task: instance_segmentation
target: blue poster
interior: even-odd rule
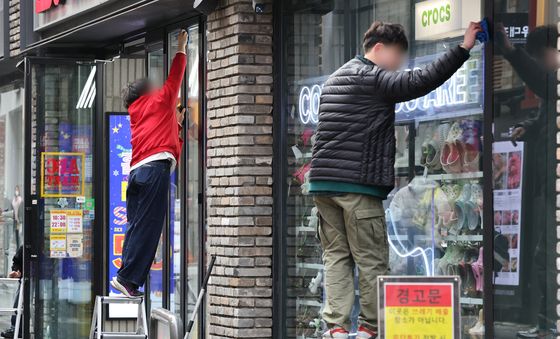
[[[131,130],[130,129],[130,119],[128,115],[118,115],[114,114],[109,116],[109,154],[108,159],[109,173],[109,207],[108,211],[109,239],[108,253],[109,275],[109,282],[117,275],[117,272],[121,265],[123,243],[127,227],[126,204],[126,190],[128,183],[128,176],[130,172],[130,163],[132,155],[132,147],[130,141]],[[110,294],[118,294],[118,292],[112,288],[109,283],[110,288]]]
[[[109,115],[109,154],[108,158],[109,174],[109,208],[108,212],[109,238],[108,254],[109,274],[108,278],[109,282],[116,276],[122,261],[122,252],[125,235],[127,228],[126,197],[126,191],[128,184],[128,177],[130,173],[130,163],[132,156],[132,147],[130,141],[131,136],[130,119],[128,115],[116,114]],[[151,268],[150,275],[150,291],[153,296],[161,298],[163,288],[162,273],[163,259],[160,247]],[[174,204],[170,204],[172,206],[170,219],[172,223],[174,219]],[[171,201],[175,200],[175,190],[172,184],[171,195]],[[110,289],[110,294],[120,294],[116,290],[112,288],[109,283]],[[174,184],[175,180],[175,175],[173,174],[171,180]],[[171,247],[173,247],[173,237],[171,237]],[[171,276],[173,276],[173,271],[171,271]],[[152,301],[157,303],[157,299]]]

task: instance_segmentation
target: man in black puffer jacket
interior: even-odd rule
[[[479,24],[471,23],[465,34],[463,45],[453,47],[424,69],[409,71],[397,71],[402,64],[409,45],[402,25],[374,22],[365,34],[363,44],[365,55],[354,58],[332,74],[323,87],[319,112],[319,120],[310,171],[310,189],[321,218],[319,234],[324,252],[326,300],[323,317],[329,328],[322,338],[347,338],[350,327],[350,315],[354,301],[353,265],[358,267],[360,294],[360,324],[357,339],[377,338],[377,277],[387,273],[389,249],[382,203],[394,186],[395,138],[395,104],[424,96],[440,86],[454,74],[469,57],[469,51],[474,47],[477,33],[482,30]]]

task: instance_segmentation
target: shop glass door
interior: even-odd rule
[[[171,207],[170,232],[171,257],[170,274],[170,310],[178,314],[182,314],[185,320],[189,317],[193,311],[198,293],[199,267],[199,202],[198,198],[199,192],[200,161],[199,156],[199,124],[200,120],[199,99],[199,65],[198,61],[199,53],[199,38],[198,25],[192,25],[187,28],[189,36],[187,48],[187,66],[183,88],[179,94],[178,100],[187,110],[183,124],[183,132],[184,147],[178,169],[178,175],[175,180],[171,194],[173,199],[176,203]],[[168,67],[170,67],[177,48],[177,37],[181,27],[168,32]],[[198,334],[197,327],[194,328],[194,337]]]
[[[26,313],[25,337],[30,337],[30,333],[36,338],[83,338],[88,336],[91,319],[93,293],[94,249],[95,200],[94,171],[95,166],[93,137],[96,96],[96,65],[66,61],[46,62],[27,58],[26,71],[26,153],[30,156],[26,159],[25,172],[27,178],[25,204],[29,222],[25,224],[26,266],[27,281],[26,292],[27,305],[31,308]]]
[[[557,288],[558,258],[557,147],[557,115],[559,54],[558,49],[558,1],[502,1],[494,0],[494,38],[495,42],[493,61],[493,148],[492,153],[493,187],[493,270],[492,274],[494,306],[489,327],[493,328],[494,338],[555,338],[558,334],[558,305]]]

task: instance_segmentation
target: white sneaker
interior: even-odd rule
[[[334,328],[327,330],[329,331],[324,332],[322,338],[325,339],[347,339],[349,338],[349,334],[347,331],[340,327],[336,327]]]
[[[356,339],[376,339],[377,337],[377,332],[374,331],[367,328],[363,326],[360,326],[357,333]]]
[[[317,294],[320,286],[322,285],[323,277],[323,272],[321,271],[319,271],[316,276],[311,281],[308,287],[309,291],[313,294]]]
[[[484,335],[485,333],[485,327],[483,323],[479,321],[475,324],[475,326],[468,330],[469,334],[474,335]]]

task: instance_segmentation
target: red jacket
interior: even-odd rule
[[[173,61],[167,80],[161,89],[142,96],[132,103],[129,108],[129,112],[131,124],[131,133],[132,155],[131,166],[133,166],[142,160],[154,154],[166,151],[171,153],[178,162],[181,153],[183,141],[180,137],[180,127],[177,122],[176,117],[176,105],[186,66],[186,55],[182,53],[177,53]]]

